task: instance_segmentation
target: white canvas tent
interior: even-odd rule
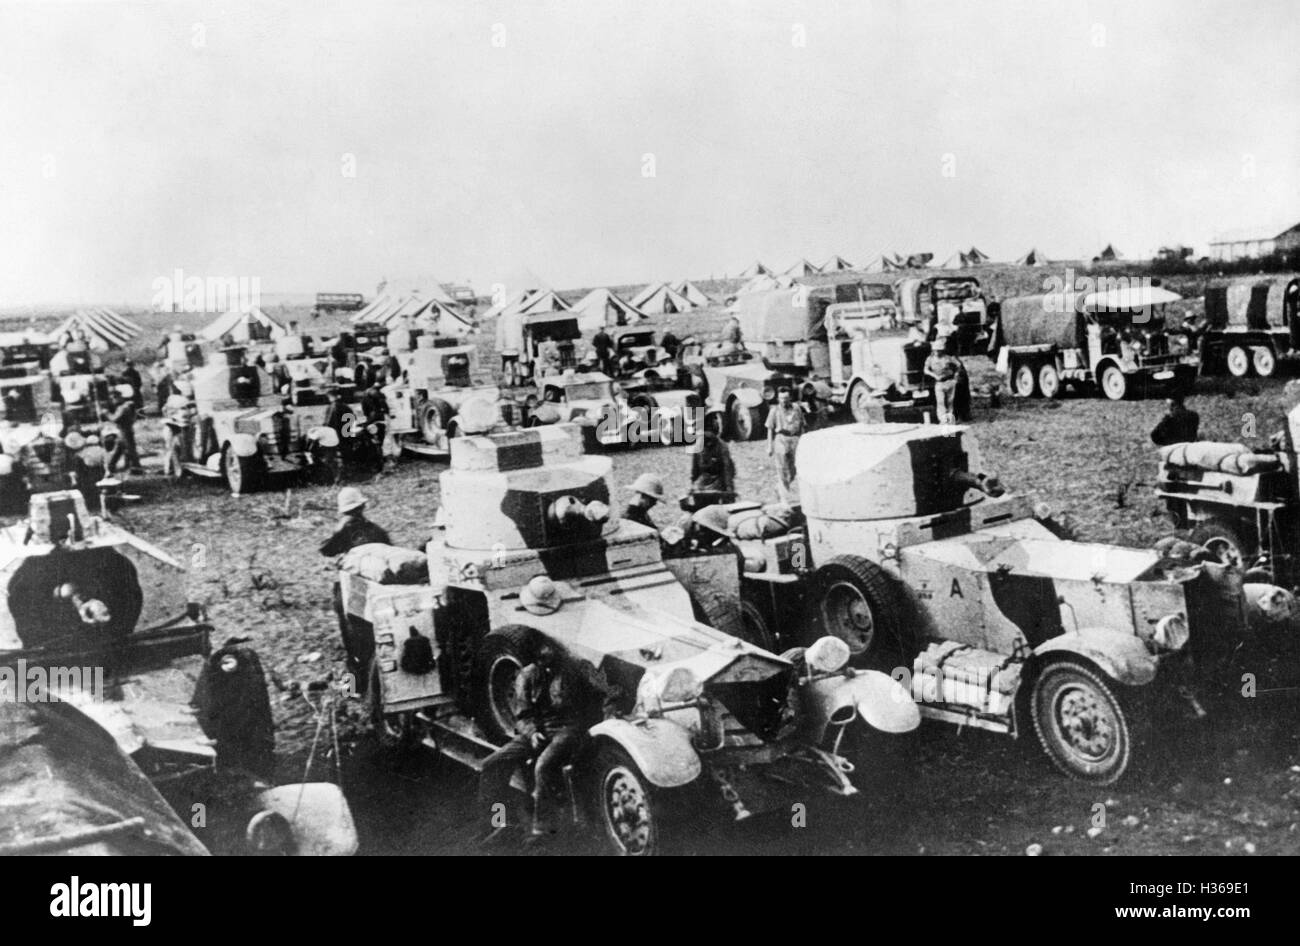
[[[133,339],[141,334],[142,330],[138,324],[108,308],[96,307],[79,310],[58,326],[49,337],[56,343],[70,333],[73,337],[83,336],[91,350],[102,351],[124,348]]]
[[[199,334],[206,340],[215,341],[228,337],[234,343],[245,343],[251,341],[268,339],[273,340],[286,336],[288,332],[285,326],[265,313],[260,307],[255,306],[247,310],[234,309],[222,315],[201,330]]]
[[[550,311],[570,311],[571,307],[553,290],[534,290],[518,308],[517,311],[523,314],[531,314]]]
[[[862,268],[862,271],[868,273],[880,273],[888,270],[888,263],[885,256],[883,254],[872,257]]]
[[[762,274],[755,277],[745,284],[738,290],[737,295],[747,293],[763,291],[779,288],[788,288],[794,284],[794,279],[788,275],[774,276],[770,274]]]
[[[854,268],[850,262],[840,256],[836,255],[830,258],[827,262],[820,267],[820,272],[825,273],[831,273],[843,271],[848,271]]]
[[[666,283],[652,283],[639,292],[632,300],[632,305],[640,311],[650,315],[690,311],[696,306]]]
[[[797,277],[820,274],[823,271],[818,267],[806,259],[801,259],[785,271],[785,275]]]
[[[599,288],[592,290],[573,306],[573,310],[578,314],[579,326],[584,333],[594,332],[603,327],[632,324],[647,318],[646,314],[640,311],[608,289]]]
[[[483,318],[493,318],[509,312],[517,311],[523,304],[541,290],[529,288],[518,290],[484,312]]]
[[[473,323],[466,318],[457,307],[440,299],[427,297],[420,293],[412,293],[404,295],[385,295],[351,318],[354,323],[367,322],[389,325],[404,317],[432,329],[441,335],[463,336],[473,330]]]
[[[1034,248],[1027,253],[1015,261],[1015,265],[1024,266],[1037,266],[1046,265],[1047,261],[1046,257]]]
[[[739,278],[748,279],[762,275],[771,275],[773,271],[760,261],[756,261],[739,274]]]
[[[694,307],[703,307],[711,305],[713,300],[689,280],[685,280],[672,284],[671,288],[690,302]]]

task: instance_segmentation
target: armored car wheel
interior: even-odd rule
[[[256,454],[249,457],[240,457],[228,444],[222,451],[222,467],[226,482],[232,494],[238,496],[255,490],[260,485],[263,469],[261,457]]]
[[[738,400],[733,400],[729,412],[732,436],[735,441],[750,441],[758,438],[762,432],[762,417],[760,408],[746,406]]]
[[[908,663],[913,655],[909,636],[904,631],[897,598],[887,576],[878,565],[857,556],[836,556],[814,572],[807,601],[810,609],[805,629],[807,644],[823,634],[838,637],[849,646],[853,666],[877,668],[887,673],[899,666]]]
[[[480,645],[476,660],[474,691],[475,718],[489,740],[496,744],[505,743],[514,736],[518,710],[515,697],[515,684],[519,674],[532,660],[537,632],[527,627],[513,625],[492,631]]]
[[[596,815],[607,846],[616,854],[623,856],[651,856],[658,853],[660,825],[663,819],[661,799],[631,757],[619,746],[605,742],[597,750],[593,767]]]
[[[765,610],[760,604],[742,596],[740,604],[740,618],[743,629],[743,639],[754,645],[770,651],[775,650],[776,645],[775,636]]]
[[[1239,346],[1232,346],[1227,352],[1225,358],[1225,365],[1230,375],[1240,378],[1245,377],[1250,373],[1251,365],[1251,358],[1246,348]]]
[[[853,420],[858,423],[872,423],[871,411],[874,401],[866,384],[861,382],[856,382],[849,392],[848,402]]]
[[[455,412],[448,403],[439,399],[433,399],[423,404],[420,409],[418,419],[418,426],[421,438],[425,444],[437,444],[441,442]]]
[[[1129,727],[1118,696],[1100,675],[1082,664],[1059,662],[1047,666],[1034,681],[1031,697],[1033,724],[1044,750],[1055,765],[1066,774],[1079,779],[1100,784],[1111,784],[1118,781],[1128,767],[1132,744]]]
[[[1193,544],[1205,547],[1220,563],[1240,568],[1244,567],[1252,551],[1233,527],[1221,519],[1212,518],[1203,522],[1191,533],[1190,540]]]

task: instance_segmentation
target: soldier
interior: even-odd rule
[[[714,493],[729,494],[727,498],[718,501],[729,501],[735,497],[735,468],[728,448],[715,431],[704,431],[703,442],[700,450],[692,455],[691,476],[691,493]]]
[[[681,343],[679,339],[670,331],[666,331],[659,342],[667,361],[675,362],[680,351]]]
[[[321,554],[327,556],[341,555],[359,545],[372,543],[393,544],[386,530],[365,518],[366,498],[356,487],[344,487],[338,493],[337,506],[340,519],[334,534],[320,547]]]
[[[537,648],[535,659],[520,672],[516,680],[517,719],[515,736],[485,759],[480,779],[479,796],[489,820],[485,842],[497,840],[511,826],[508,821],[495,826],[492,822],[494,807],[504,801],[512,774],[520,765],[533,764],[533,821],[528,841],[534,843],[556,830],[549,818],[565,792],[563,769],[582,747],[588,727],[603,715],[612,715],[614,698],[610,687],[594,667],[563,652],[557,643],[544,639]],[[549,577],[537,576],[520,593],[520,602],[531,614],[554,614],[562,605],[560,593]]]
[[[955,354],[955,339],[950,335],[936,338],[935,348],[925,363],[923,370],[924,374],[933,379],[936,405],[937,421],[941,424],[951,424],[956,423],[954,407],[961,365]]]
[[[68,489],[71,471],[66,447],[58,435],[60,424],[43,425],[36,437],[19,449],[18,462],[23,471],[28,493],[38,493]]]
[[[1158,446],[1167,446],[1172,444],[1193,442],[1198,439],[1199,429],[1199,414],[1185,406],[1183,394],[1175,394],[1167,399],[1167,412],[1151,432],[1151,439]]]
[[[804,413],[802,407],[792,401],[792,393],[787,385],[778,390],[777,404],[769,410],[766,422],[768,434],[768,455],[775,458],[778,479],[777,488],[779,498],[784,502],[797,502],[792,491],[792,485],[796,477],[795,458],[798,443],[805,426]]]
[[[598,358],[601,370],[607,374],[613,374],[612,354],[614,349],[614,342],[603,326],[596,333],[592,340],[592,346]]]
[[[738,317],[732,316],[725,327],[723,333],[723,352],[737,352],[744,349],[743,334]]]
[[[664,488],[659,477],[651,473],[640,474],[630,489],[634,496],[625,509],[624,518],[652,528],[657,528],[649,514],[651,509],[659,502],[665,501]]]
[[[131,360],[127,360],[121,374],[122,381],[131,387],[132,392],[131,397],[137,411],[142,411],[144,407],[143,379],[140,373]]]
[[[386,422],[390,412],[380,381],[376,379],[361,399],[361,408],[364,415],[369,436],[372,453],[377,472],[383,472],[385,461],[383,449],[387,428]]]
[[[120,461],[124,463],[129,471],[134,474],[142,474],[143,471],[137,449],[134,428],[137,414],[134,402],[126,397],[114,388],[110,395],[111,412],[103,412],[100,419],[116,426],[118,434],[117,443],[108,460],[108,473],[114,473]]]

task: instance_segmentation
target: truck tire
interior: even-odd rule
[[[500,746],[515,736],[516,710],[514,703],[514,685],[519,672],[532,661],[540,635],[530,627],[510,625],[492,631],[482,641],[476,655],[472,702],[476,721],[490,742]]]
[[[872,418],[870,409],[875,403],[866,384],[860,381],[854,383],[849,392],[847,401],[853,421],[857,423],[872,423]]]
[[[1078,662],[1058,661],[1045,666],[1034,680],[1031,695],[1031,713],[1035,730],[1046,753],[1057,768],[1074,778],[1099,784],[1112,784],[1120,779],[1129,765],[1132,747],[1129,725],[1117,693],[1100,674]]]
[[[821,634],[839,637],[849,646],[851,665],[890,672],[899,666],[909,666],[914,653],[911,637],[904,628],[899,601],[889,577],[878,565],[858,556],[847,555],[833,557],[812,575],[807,599],[809,611],[805,625],[805,643],[810,644]]]
[[[1217,518],[1211,518],[1198,525],[1191,533],[1190,540],[1193,544],[1204,547],[1213,552],[1217,560],[1223,563],[1243,568],[1254,558],[1256,550],[1243,540],[1237,529],[1224,520]]]
[[[1099,380],[1099,385],[1104,396],[1108,399],[1114,401],[1122,401],[1128,394],[1128,379],[1118,366],[1112,363],[1107,363],[1102,371]]]
[[[740,622],[743,629],[741,636],[746,642],[769,651],[775,651],[776,641],[771,622],[768,618],[767,610],[762,603],[756,601],[742,591],[740,606]]]
[[[614,743],[602,740],[596,752],[592,769],[593,807],[605,844],[610,851],[621,856],[652,856],[658,853],[660,844],[660,831],[664,816],[663,800],[626,751]]]
[[[1259,378],[1269,378],[1273,376],[1276,370],[1277,359],[1273,350],[1270,346],[1258,346],[1251,349],[1252,356],[1251,365],[1254,372]]]
[[[1241,378],[1249,375],[1251,368],[1251,356],[1245,347],[1234,345],[1227,350],[1225,357],[1225,364],[1229,374],[1234,377]]]
[[[733,441],[753,441],[762,436],[763,429],[761,408],[755,407],[749,407],[743,404],[737,399],[733,399],[729,409],[730,427]]]
[[[1023,398],[1035,397],[1039,394],[1038,382],[1032,364],[1026,361],[1020,361],[1013,369],[1012,385],[1015,396]]]
[[[1037,380],[1039,390],[1043,397],[1050,399],[1056,399],[1061,396],[1063,387],[1061,377],[1054,364],[1049,362],[1042,365],[1038,371]]]
[[[417,424],[421,438],[425,444],[438,444],[445,435],[455,412],[449,404],[439,399],[431,399],[420,406]]]
[[[256,454],[250,457],[240,457],[227,444],[222,448],[221,463],[227,485],[234,497],[255,491],[260,487],[265,471],[265,467],[261,457]]]

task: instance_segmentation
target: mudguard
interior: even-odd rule
[[[297,783],[279,786],[261,792],[257,798],[263,809],[283,816],[289,822],[296,846],[296,853],[301,856],[351,856],[359,849],[359,840],[350,808],[340,788],[332,783]]]
[[[736,401],[746,407],[753,408],[761,406],[763,402],[761,392],[752,388],[742,387],[731,393]]]
[[[1104,628],[1085,628],[1078,631],[1051,638],[1035,648],[1034,655],[1039,658],[1049,654],[1071,653],[1088,659],[1114,680],[1127,685],[1146,685],[1156,677],[1159,661],[1147,649],[1146,645],[1138,637]]]
[[[234,433],[229,440],[229,448],[236,456],[245,458],[258,454],[258,444],[256,438],[249,434],[243,433]]]
[[[906,689],[886,674],[877,671],[861,670],[848,677],[839,675],[818,680],[803,686],[801,696],[804,721],[802,728],[805,737],[818,744],[824,739],[832,717],[839,711],[855,705],[858,713],[872,728],[888,733],[902,733],[917,729],[921,719],[919,709]]]
[[[644,719],[634,723],[624,719],[612,718],[603,721],[589,729],[590,736],[608,738],[625,750],[649,782],[658,788],[672,788],[685,785],[695,780],[702,771],[701,761],[691,741],[691,732],[682,726],[664,719]]]

